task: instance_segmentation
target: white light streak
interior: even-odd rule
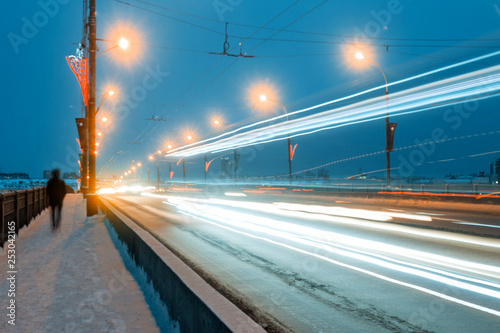
[[[169,202],[177,206],[182,213],[227,230],[282,247],[343,267],[389,282],[409,288],[468,307],[500,317],[500,311],[454,297],[411,283],[406,282],[366,269],[345,263],[275,240],[248,232],[235,229],[240,228],[266,235],[270,235],[301,244],[311,246],[318,246],[317,241],[303,238],[305,231],[317,235],[320,239],[327,238],[324,231],[301,226],[294,226],[301,236],[290,234],[291,224],[247,214],[216,208],[209,205],[196,204],[183,198],[169,198]],[[321,248],[330,252],[371,263],[382,267],[417,276],[494,298],[500,299],[499,284],[443,271],[438,269],[424,267],[420,265],[401,263],[403,262],[390,259],[389,261],[381,260],[385,257],[375,255],[376,258],[361,254],[356,250],[350,252],[343,249],[336,249],[331,241],[328,246],[322,241]],[[498,290],[495,290],[480,286],[474,285],[469,282],[487,285]],[[399,248],[398,255],[404,256],[406,249]],[[490,271],[498,271],[498,267],[483,266],[490,267]],[[354,245],[364,244],[368,240],[362,240]],[[354,237],[349,237],[348,241],[351,245]],[[345,235],[341,235],[340,239],[336,236],[335,240],[344,239]],[[463,261],[464,265],[474,264]],[[256,224],[251,221],[258,221]]]
[[[500,226],[498,225],[494,225],[482,224],[476,223],[460,222],[452,222],[456,224],[467,225],[478,226],[494,228],[500,228]]]
[[[500,94],[500,66],[492,67],[392,94],[387,105],[383,97],[373,99],[292,120],[287,124],[283,123],[271,125],[241,133],[239,132],[285,117],[280,116],[243,127],[237,130],[209,139],[181,147],[169,152],[171,156],[190,156],[207,152],[215,153],[232,149],[285,139],[290,135],[291,137],[310,134],[323,130],[350,125],[361,122],[372,121],[381,117],[385,117],[386,112],[393,116],[426,111],[447,105],[462,103],[467,100],[475,100],[494,97]],[[289,113],[289,116],[358,96],[372,90],[363,92],[310,108]],[[418,78],[468,63],[468,61],[419,75],[413,78]],[[392,84],[405,82],[411,79],[405,79]],[[483,58],[479,57],[469,61],[472,62]],[[486,57],[500,54],[498,51]],[[234,134],[234,136],[225,137],[229,134]]]

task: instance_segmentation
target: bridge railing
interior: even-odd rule
[[[0,245],[2,248],[8,237],[9,225],[14,220],[15,232],[18,236],[19,229],[30,224],[31,220],[35,218],[39,214],[49,206],[49,202],[47,194],[46,187],[45,187],[7,193],[0,193],[0,220],[1,224]]]

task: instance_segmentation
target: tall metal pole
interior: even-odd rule
[[[288,137],[287,142],[288,157],[289,177],[289,182],[291,186],[292,184],[292,158],[291,154],[292,150],[291,141],[289,134],[286,136]],[[285,112],[286,116],[287,124],[288,127],[289,121],[288,114],[287,110],[283,104],[278,101],[271,99],[267,99],[270,101],[278,104],[282,107]]]
[[[168,178],[171,182],[171,162],[169,157],[169,173]]]
[[[389,120],[388,112],[386,112],[385,124],[386,128],[386,170],[387,184],[389,187],[391,182],[390,161],[390,153],[392,149],[391,138],[391,131],[392,129],[390,125]],[[386,92],[385,94],[386,110],[388,106],[388,91],[387,82],[386,84]]]
[[[237,175],[238,163],[238,159],[239,159],[237,154],[237,150],[235,148],[234,151],[234,181],[236,184],[237,180]]]
[[[383,75],[386,87],[385,91],[386,113],[385,123],[386,135],[386,148],[385,146],[386,154],[386,164],[387,184],[389,187],[391,182],[390,169],[390,152],[392,151],[393,141],[394,134],[393,134],[396,124],[391,124],[389,121],[388,110],[388,82],[385,74],[379,65],[370,59],[364,58],[369,62],[376,66],[380,71]]]
[[[159,163],[159,159],[158,157],[157,164],[157,189],[160,190],[160,178]]]
[[[185,163],[185,159],[184,157],[182,161],[183,171],[183,180],[185,183],[186,177],[186,172]]]
[[[89,176],[87,202],[87,216],[91,216],[97,214],[98,211],[97,206],[96,185],[96,168],[95,137],[96,101],[96,54],[97,50],[96,39],[96,19],[95,15],[96,9],[95,0],[89,0],[89,72],[88,107],[87,119],[88,131],[89,171]]]
[[[292,147],[290,138],[288,133],[288,140],[287,138],[288,146],[288,157],[289,175],[289,182],[291,186],[292,184],[292,168],[291,163],[292,161],[291,157],[291,153]]]

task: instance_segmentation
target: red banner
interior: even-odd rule
[[[81,58],[73,56],[67,56],[66,59],[71,69],[77,78],[80,84],[81,89],[84,100],[85,106],[87,106],[88,92],[88,81],[87,76],[88,78],[87,58]]]

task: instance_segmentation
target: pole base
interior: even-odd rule
[[[98,214],[98,195],[94,193],[87,193],[86,196],[86,202],[87,212],[87,216],[92,216]]]

